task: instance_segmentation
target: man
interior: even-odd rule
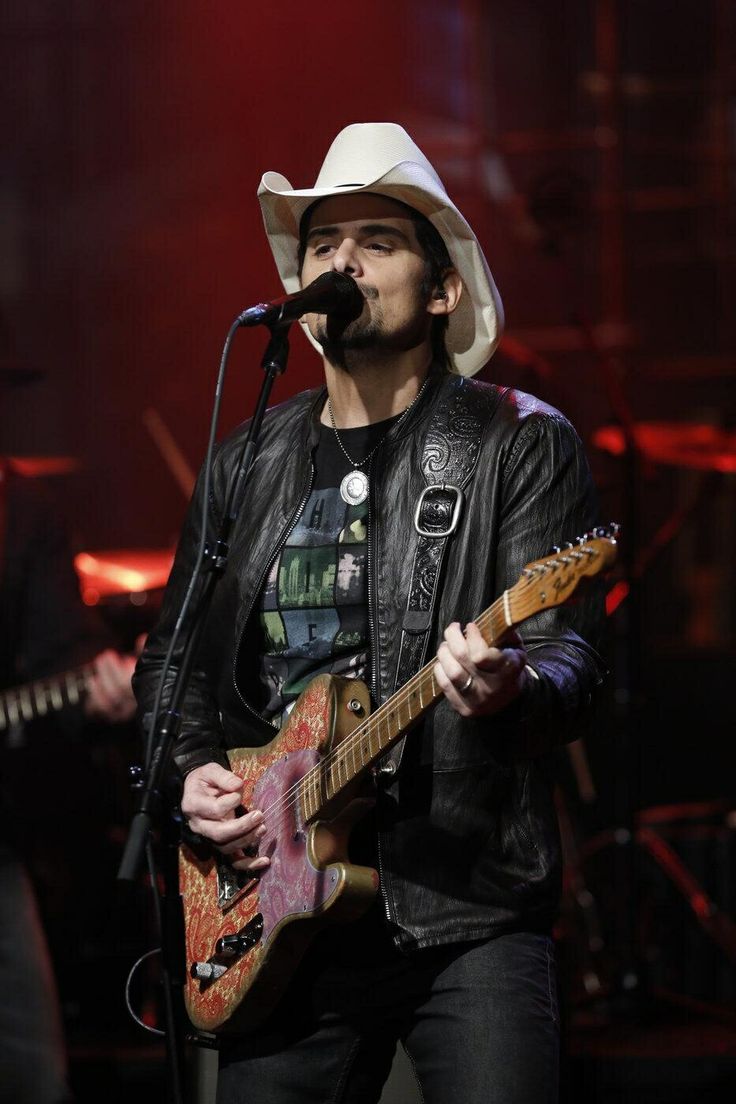
[[[58,1104],[69,1097],[66,1081],[66,1057],[53,967],[26,865],[27,852],[35,850],[48,858],[59,845],[60,780],[54,772],[54,748],[73,731],[89,721],[116,724],[131,720],[136,710],[130,683],[134,660],[104,646],[107,635],[82,604],[65,526],[53,500],[37,480],[18,475],[10,461],[0,457],[0,687],[7,688],[60,672],[95,655],[86,692],[77,710],[28,724],[0,704],[0,979],[0,1102],[10,1104]],[[26,376],[17,365],[10,371],[0,366],[0,392]],[[82,799],[80,790],[68,798]]]
[[[316,938],[276,1010],[253,1033],[220,1044],[219,1101],[377,1101],[399,1038],[412,1059],[425,1099],[530,1103],[556,1099],[557,1018],[550,933],[559,893],[560,862],[554,810],[542,753],[576,734],[602,670],[593,647],[601,613],[597,602],[544,612],[504,639],[504,648],[489,647],[472,619],[517,580],[524,565],[596,521],[588,469],[577,436],[561,414],[529,396],[467,381],[491,355],[500,334],[501,304],[479,244],[427,160],[402,128],[393,124],[350,125],[334,140],[314,188],[295,191],[282,175],[266,173],[259,192],[267,232],[285,288],[291,293],[331,269],[354,278],[364,298],[362,314],[349,324],[314,314],[304,320],[309,338],[322,355],[327,388],[300,395],[269,412],[225,575],[218,585],[187,697],[176,761],[184,777],[182,810],[192,830],[215,844],[236,868],[266,877],[270,856],[256,853],[266,828],[262,809],[242,810],[240,779],[228,770],[227,748],[266,744],[301,688],[320,671],[365,677],[376,703],[384,701],[436,650],[435,678],[445,696],[376,772],[375,809],[354,831],[352,856],[380,870],[377,904],[360,920]],[[158,628],[152,633],[133,682],[143,710],[150,709],[172,626],[178,613],[199,538],[201,482],[180,545]],[[214,466],[211,523],[214,528],[243,430],[222,445]]]

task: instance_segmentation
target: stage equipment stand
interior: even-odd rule
[[[167,1094],[168,1104],[184,1104],[185,1043],[195,1039],[183,1003],[185,958],[184,949],[183,913],[178,882],[178,847],[180,840],[180,820],[175,809],[168,808],[164,796],[171,751],[181,729],[181,711],[203,629],[217,583],[226,569],[230,535],[244,498],[248,476],[256,457],[262,421],[276,377],[285,371],[289,349],[288,333],[291,322],[269,324],[271,335],[261,363],[265,375],[248,432],[226,496],[226,507],[219,531],[213,543],[206,544],[208,493],[205,487],[200,553],[177,621],[162,672],[148,736],[148,752],[138,811],[134,816],[118,873],[120,883],[134,882],[146,854],[162,948]],[[241,314],[231,325],[223,349],[212,416],[205,475],[208,486],[226,363],[234,334],[244,322]],[[185,618],[187,622],[179,664],[166,707],[161,710],[164,684]],[[165,892],[159,896],[159,878]],[[158,840],[154,841],[154,829],[158,829]]]
[[[642,456],[637,442],[635,422],[621,383],[623,365],[600,348],[588,322],[577,319],[587,346],[601,368],[604,386],[614,423],[618,425],[625,445],[622,460],[622,540],[621,559],[626,598],[617,611],[618,623],[612,634],[614,653],[614,715],[616,719],[613,796],[614,845],[613,876],[615,888],[612,950],[615,961],[614,990],[611,995],[612,1012],[627,1015],[640,1012],[648,999],[645,967],[639,951],[637,936],[639,907],[640,857],[636,839],[637,814],[640,804],[641,770],[639,753],[643,716],[641,574],[637,560],[642,541],[640,497],[643,473]]]

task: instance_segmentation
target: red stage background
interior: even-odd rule
[[[435,165],[483,243],[507,309],[507,336],[484,377],[533,391],[568,414],[586,443],[602,497],[602,520],[620,519],[642,577],[641,605],[635,611],[636,690],[642,706],[641,741],[619,752],[616,713],[589,754],[602,801],[593,828],[614,823],[618,781],[630,770],[641,784],[641,807],[703,801],[710,812],[689,840],[691,868],[708,873],[723,909],[736,909],[734,824],[723,818],[736,797],[732,686],[736,640],[735,231],[736,6],[732,0],[375,0],[372,4],[89,0],[5,0],[0,39],[0,344],[0,359],[19,359],[44,374],[42,380],[2,395],[0,452],[20,457],[66,457],[75,469],[48,481],[69,520],[77,551],[171,550],[187,501],[161,446],[167,431],[193,471],[203,457],[222,342],[236,312],[282,293],[262,230],[256,191],[263,171],[281,170],[296,187],[312,184],[330,140],[347,122],[391,119],[404,124]],[[655,949],[667,967],[673,941],[684,939],[701,978],[681,983],[689,996],[715,1001],[736,996],[734,965],[686,922]],[[220,434],[250,414],[260,385],[264,334],[250,330],[236,336],[226,384]],[[635,423],[666,422],[668,452],[645,450],[634,485],[600,436],[623,415]],[[305,340],[295,333],[288,371],[276,386],[275,401],[320,381],[320,364]],[[610,621],[614,707],[624,709],[628,690],[626,601]],[[665,879],[657,905],[676,908],[681,896]]]

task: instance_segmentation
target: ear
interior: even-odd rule
[[[442,285],[436,287],[433,291],[426,308],[431,315],[450,315],[456,308],[463,293],[463,281],[455,269],[448,269],[443,276]]]

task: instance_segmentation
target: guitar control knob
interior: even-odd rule
[[[238,932],[226,935],[217,940],[215,946],[215,954],[221,958],[230,958],[239,957],[259,942],[263,931],[263,916],[259,913],[254,916],[245,927]]]
[[[193,962],[189,972],[194,979],[207,981],[210,980],[216,980],[226,972],[227,968],[225,965],[206,961],[204,962]]]

